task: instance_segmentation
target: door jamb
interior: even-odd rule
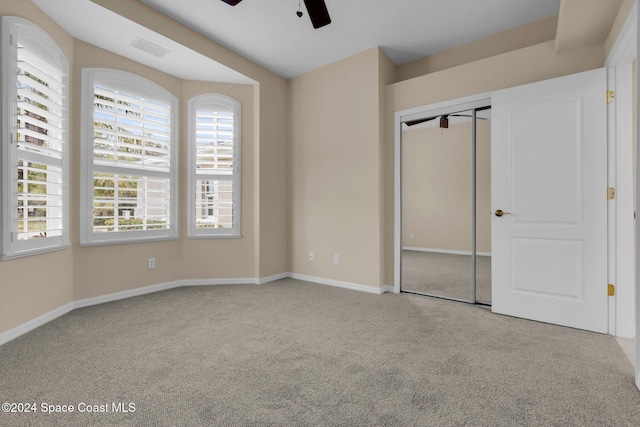
[[[635,335],[633,320],[634,308],[633,294],[634,288],[633,230],[634,222],[630,215],[633,210],[633,195],[632,144],[628,143],[632,140],[632,64],[637,55],[637,3],[635,3],[605,63],[608,70],[608,80],[609,90],[615,90],[615,100],[608,108],[609,142],[609,186],[616,189],[615,199],[610,204],[610,243],[609,282],[616,285],[616,294],[609,303],[613,312],[611,316],[612,324],[609,330],[610,334],[630,338]]]
[[[616,196],[612,204],[614,211],[610,211],[610,243],[609,250],[610,282],[616,285],[616,294],[610,302],[610,334],[629,338],[636,337],[636,363],[635,384],[640,389],[640,342],[637,338],[637,333],[640,329],[640,292],[636,291],[640,285],[640,277],[636,273],[640,251],[640,228],[636,227],[635,237],[633,232],[634,222],[630,214],[635,208],[633,204],[633,183],[632,144],[628,144],[633,138],[632,132],[633,120],[638,120],[638,116],[633,117],[632,82],[633,75],[632,64],[638,57],[638,28],[639,14],[638,5],[636,0],[605,62],[609,75],[609,90],[615,90],[615,102],[608,107],[609,143],[609,186],[616,188]],[[636,200],[640,200],[640,180],[636,176]],[[640,113],[636,92],[636,114]],[[634,237],[636,254],[634,259]],[[639,75],[636,69],[636,83]],[[640,157],[640,150],[636,155]]]

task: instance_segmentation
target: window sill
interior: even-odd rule
[[[67,243],[66,244],[55,246],[35,249],[2,255],[2,261],[8,261],[12,260],[26,257],[39,255],[47,253],[65,250],[71,247],[71,245]]]
[[[195,235],[189,235],[186,237],[190,240],[194,240],[215,239],[241,239],[244,237],[240,234],[197,234]]]
[[[98,240],[86,242],[80,242],[80,247],[105,246],[112,245],[127,244],[144,243],[148,243],[166,241],[174,241],[179,238],[176,236],[157,236],[159,237],[137,238],[125,238],[106,240]]]

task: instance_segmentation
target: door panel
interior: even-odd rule
[[[607,329],[607,183],[606,70],[600,69],[496,92],[492,99],[492,211],[503,210],[505,215],[492,217],[493,277],[492,296],[494,312],[605,333]]]
[[[512,238],[512,274],[513,292],[538,296],[556,298],[566,298],[580,301],[583,297],[582,288],[582,272],[580,266],[583,255],[582,242],[573,240]],[[549,280],[548,271],[554,271],[555,280]]]
[[[518,224],[578,224],[581,220],[581,181],[580,170],[582,154],[581,149],[580,119],[581,101],[573,99],[559,99],[551,101],[540,102],[534,105],[514,110],[511,114],[511,175],[513,182],[511,189],[512,208],[520,214],[512,220]],[[541,188],[551,190],[544,193],[544,204],[540,203],[539,192]],[[551,211],[548,206],[554,206]]]

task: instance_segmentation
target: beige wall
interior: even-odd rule
[[[624,0],[621,4],[613,24],[605,42],[605,47],[606,55],[608,56],[615,42],[619,36],[622,29],[625,23],[628,18],[632,8],[636,0]]]
[[[579,48],[605,42],[617,16],[623,0],[561,0],[559,17],[555,43],[557,53],[564,53]]]
[[[475,61],[544,42],[551,41],[555,39],[558,16],[553,16],[509,30],[460,46],[453,48],[398,66],[398,82]]]
[[[383,286],[387,284],[386,278],[388,266],[385,261],[387,257],[387,241],[393,241],[393,236],[392,231],[386,229],[386,209],[387,203],[386,199],[388,192],[386,178],[387,174],[386,167],[386,162],[388,147],[386,143],[387,133],[394,128],[393,114],[389,109],[389,95],[388,86],[397,81],[398,72],[396,66],[380,48],[379,53],[379,113],[380,117],[379,130],[379,169],[380,215],[379,229],[381,250],[379,255],[380,275],[380,282]]]
[[[448,129],[441,129],[437,126],[422,128],[409,128],[403,131],[402,146],[402,222],[403,226],[402,243],[404,247],[471,252],[472,239],[472,130],[471,121],[463,123],[451,124]],[[491,252],[490,231],[490,122],[486,120],[477,120],[477,179],[477,251],[487,253]]]
[[[291,249],[292,271],[296,273],[378,287],[380,283],[381,224],[382,220],[380,178],[381,174],[380,103],[380,50],[375,48],[290,80],[290,153],[292,212],[292,240]],[[333,254],[340,255],[340,265],[333,265]],[[315,253],[315,261],[309,261],[308,255],[311,250]]]
[[[393,87],[394,110],[398,111],[471,95],[515,86],[602,67],[605,59],[603,44],[585,47],[562,54],[555,53],[555,43],[550,41],[448,69],[397,83]]]
[[[290,195],[287,191],[289,177],[287,143],[288,115],[288,99],[287,84],[284,79],[272,77],[259,84],[259,105],[255,113],[255,125],[257,142],[255,156],[258,161],[256,174],[255,193],[257,197],[255,215],[257,223],[256,238],[260,240],[256,247],[255,260],[260,263],[255,268],[255,277],[264,278],[290,271],[289,245],[290,219],[291,213],[288,209]]]

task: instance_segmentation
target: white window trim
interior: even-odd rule
[[[69,247],[69,123],[69,100],[68,79],[69,67],[67,58],[52,37],[39,27],[26,19],[12,16],[2,16],[2,165],[2,195],[1,199],[2,209],[2,259],[7,260],[65,249]],[[18,241],[14,238],[17,233],[17,219],[12,208],[17,189],[16,180],[17,150],[14,143],[17,118],[15,112],[15,102],[17,95],[16,71],[17,67],[17,50],[13,45],[19,35],[35,39],[54,57],[63,73],[62,117],[63,121],[62,168],[62,235]]]
[[[137,243],[149,241],[176,240],[178,235],[178,175],[177,171],[178,159],[178,100],[174,95],[157,84],[141,76],[119,70],[103,68],[83,68],[82,73],[81,144],[80,235],[80,246],[90,246],[128,243]],[[93,233],[93,175],[94,171],[93,152],[94,125],[93,121],[94,109],[94,83],[109,81],[116,82],[120,86],[128,85],[154,97],[170,104],[171,111],[170,180],[170,225],[168,229],[158,230]],[[153,172],[145,171],[139,175],[153,176]]]
[[[189,160],[188,173],[188,218],[188,239],[234,238],[241,238],[241,220],[242,216],[241,201],[242,196],[241,185],[241,166],[242,160],[241,145],[241,129],[242,125],[241,110],[241,104],[235,99],[225,95],[214,93],[198,95],[190,100],[188,106],[189,127],[188,146]],[[196,146],[195,142],[196,128],[196,110],[198,103],[204,101],[210,107],[217,105],[224,111],[234,111],[234,140],[233,145],[234,155],[233,190],[234,224],[232,228],[223,229],[211,228],[196,228],[196,214],[195,210],[196,198],[195,190],[196,180]]]

